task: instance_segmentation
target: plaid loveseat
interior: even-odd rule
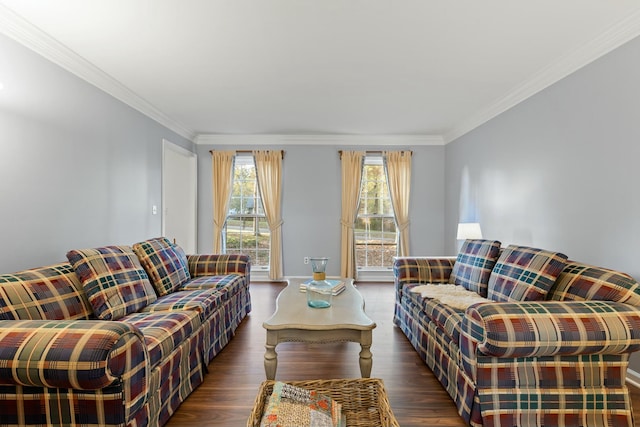
[[[429,258],[408,257],[396,259],[394,265],[396,294],[394,322],[403,332],[455,402],[461,417],[472,426],[634,426],[630,397],[625,381],[629,355],[640,349],[640,286],[632,277],[616,271],[569,260],[564,255],[539,249],[515,246],[500,249],[500,241],[467,240],[457,257]],[[456,291],[456,295],[469,292],[482,299],[468,305],[438,294]]]
[[[185,255],[182,249],[163,238],[156,238],[128,246],[114,246],[70,251],[67,255],[69,262],[0,275],[0,426],[159,426],[164,425],[180,404],[203,381],[207,364],[229,342],[239,324],[251,309],[249,289],[250,260],[244,255]]]

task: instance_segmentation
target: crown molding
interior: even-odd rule
[[[538,72],[530,79],[517,86],[510,92],[476,114],[457,124],[443,136],[444,144],[449,143],[478,127],[560,80],[640,35],[640,11],[637,11],[578,49],[561,58],[556,62]]]
[[[444,145],[444,139],[438,135],[361,135],[329,134],[323,135],[311,134],[307,135],[301,134],[292,135],[262,134],[200,134],[195,139],[195,143],[199,145],[320,145],[339,145],[372,146],[384,145],[395,146],[413,146]]]
[[[635,12],[594,39],[575,51],[561,58],[477,113],[456,124],[443,135],[259,135],[240,135],[204,134],[196,135],[194,131],[174,120],[106,73],[77,54],[5,6],[0,3],[0,32],[133,108],[183,137],[198,144],[229,145],[315,145],[319,144],[340,145],[443,145],[453,141],[485,123],[553,84],[625,43],[640,35],[640,11]]]
[[[71,50],[5,6],[0,4],[0,32],[11,38],[57,65],[72,73],[110,95],[126,104],[185,138],[193,140],[195,133],[178,122],[172,119],[112,77]]]

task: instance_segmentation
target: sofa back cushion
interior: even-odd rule
[[[547,296],[547,300],[568,301],[584,301],[593,300],[621,302],[640,307],[640,284],[630,276],[625,273],[572,261],[567,264],[561,273]]]
[[[94,315],[85,293],[72,266],[67,263],[61,263],[54,265],[36,268],[9,274],[0,275],[0,320],[67,320],[90,319]]]
[[[132,248],[149,277],[151,282],[159,296],[163,296],[173,292],[191,279],[186,256],[182,248],[177,245],[171,243],[167,238],[159,237],[134,244]]]
[[[475,239],[468,239],[463,244],[457,257],[451,274],[449,278],[449,283],[462,286],[468,290],[476,292],[482,297],[486,297],[489,278],[492,270],[499,256],[501,243],[498,241]]]
[[[155,301],[157,297],[145,271],[141,266],[138,259],[129,246],[108,246],[99,248],[68,251],[67,256],[83,286],[95,314],[100,320],[117,320],[126,315],[137,311]]]
[[[529,301],[544,300],[547,293],[567,263],[567,256],[557,252],[552,252],[540,249],[521,246],[509,245],[502,253],[496,263],[489,279],[488,288],[488,298],[495,301]]]

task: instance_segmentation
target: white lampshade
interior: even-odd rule
[[[457,230],[457,240],[476,239],[482,239],[482,234],[481,229],[479,223],[459,223]]]

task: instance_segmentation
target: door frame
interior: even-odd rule
[[[167,200],[166,190],[167,188],[167,165],[166,156],[168,151],[181,155],[189,160],[189,175],[187,178],[189,181],[189,188],[193,188],[193,204],[192,208],[193,214],[193,235],[194,249],[197,253],[198,247],[197,224],[197,194],[198,189],[197,180],[197,154],[194,153],[168,140],[163,138],[162,163],[162,180],[161,184],[162,192],[162,212],[161,219],[162,235],[166,237],[166,222]]]

